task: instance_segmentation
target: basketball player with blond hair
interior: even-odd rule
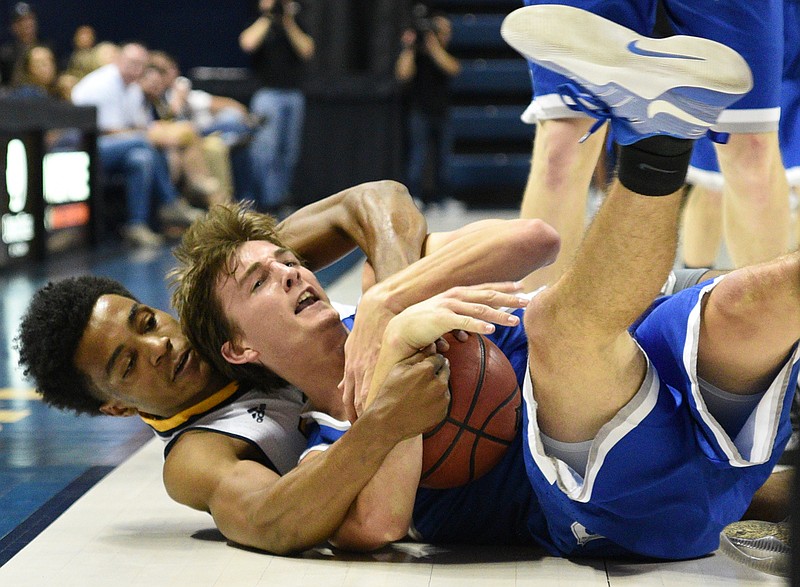
[[[538,543],[555,555],[644,555],[667,559],[701,556],[718,548],[721,529],[743,515],[755,491],[766,481],[789,436],[788,411],[797,377],[800,330],[800,255],[796,254],[689,288],[652,304],[674,261],[680,193],[689,163],[692,141],[713,126],[720,112],[750,89],[752,82],[747,64],[736,52],[709,40],[688,37],[654,41],[586,12],[563,6],[535,6],[513,12],[503,25],[505,38],[528,58],[570,77],[611,123],[620,148],[617,178],[572,267],[556,284],[533,298],[527,310],[514,312],[525,329],[486,310],[475,314],[499,323],[491,328],[453,317],[454,304],[477,302],[493,305],[480,288],[440,293],[449,279],[480,279],[465,267],[463,249],[454,242],[365,292],[354,320],[343,323],[314,278],[291,253],[277,243],[216,233],[208,221],[192,226],[184,243],[177,306],[193,341],[235,366],[256,364],[303,390],[320,413],[311,436],[312,448],[334,450],[339,441],[363,426],[361,417],[349,428],[338,384],[354,386],[356,409],[368,413],[379,395],[370,383],[399,361],[408,360],[453,327],[493,333],[514,368],[524,391],[523,433],[501,463],[486,476],[464,487],[436,492],[417,488],[422,447],[417,436],[397,445],[349,507],[345,520],[330,534],[336,544],[371,549],[401,536],[410,525],[419,539],[430,541]],[[348,326],[368,325],[380,342],[374,369],[347,373]],[[527,226],[501,267],[513,279],[526,248],[536,255],[534,232]],[[227,325],[215,340],[189,316],[210,304]],[[433,298],[408,306],[409,292],[416,288]],[[648,52],[631,57],[623,52],[631,42],[648,46]],[[207,258],[225,243],[214,263],[195,262]],[[573,25],[581,34],[564,36],[561,29]],[[496,227],[484,240],[503,238]],[[599,45],[608,52],[592,54]]]

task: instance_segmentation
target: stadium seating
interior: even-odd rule
[[[526,62],[504,42],[500,34],[500,26],[505,15],[521,5],[520,0],[439,0],[430,3],[431,9],[446,13],[453,23],[453,37],[448,50],[461,60],[462,71],[451,83],[452,96],[450,118],[454,139],[453,152],[447,156],[452,195],[474,207],[518,207],[529,169],[533,127],[522,123],[519,117],[530,100],[530,80]]]

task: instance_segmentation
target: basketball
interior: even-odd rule
[[[517,432],[520,422],[521,395],[513,368],[508,360],[496,345],[482,335],[470,334],[467,342],[460,342],[449,333],[444,337],[451,346],[445,354],[449,361],[451,370],[449,384],[451,398],[446,417],[435,427],[423,435],[423,465],[420,486],[435,489],[451,488],[463,485],[482,476],[494,467],[502,458]]]

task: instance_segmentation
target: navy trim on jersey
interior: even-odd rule
[[[244,441],[257,450],[263,456],[257,462],[264,465],[277,474],[281,475],[277,468],[256,442],[243,436],[204,426],[200,426],[187,430],[183,430],[175,435],[175,436],[166,446],[164,452],[165,460],[178,440],[182,437],[184,433],[194,431],[202,431],[215,433],[232,438]]]

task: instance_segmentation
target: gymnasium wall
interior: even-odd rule
[[[119,43],[128,40],[141,40],[153,48],[165,50],[175,55],[185,70],[198,65],[220,67],[247,67],[248,60],[238,47],[238,34],[256,18],[256,0],[32,0],[28,3],[35,8],[39,18],[40,38],[51,41],[60,57],[70,53],[72,33],[81,24],[90,24],[96,29],[98,40],[107,40]],[[0,0],[0,38],[3,42],[9,38],[9,13],[16,1]]]

